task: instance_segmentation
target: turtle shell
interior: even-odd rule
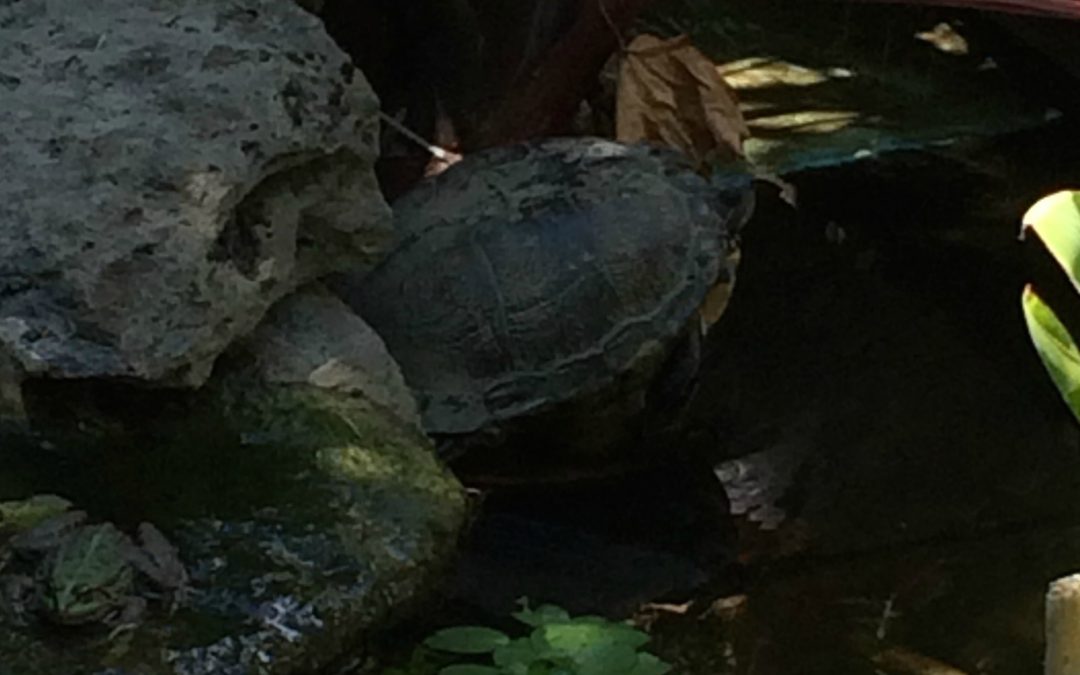
[[[745,173],[710,181],[697,174],[680,153],[643,145],[626,145],[599,139],[576,138],[524,143],[476,153],[405,194],[393,207],[401,242],[374,272],[343,283],[344,297],[381,335],[416,395],[425,427],[432,434],[466,434],[596,395],[620,381],[622,389],[652,377],[674,339],[683,332],[715,285],[734,281],[734,235],[748,215],[751,185]]]

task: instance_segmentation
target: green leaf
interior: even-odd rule
[[[1080,293],[1080,191],[1063,191],[1046,196],[1034,204],[1023,217],[1022,237],[1029,230],[1034,230],[1055,260],[1067,274],[1075,289]]]
[[[473,664],[456,664],[442,668],[437,675],[501,675],[503,671],[495,667]]]
[[[434,649],[459,654],[480,654],[494,651],[497,647],[508,644],[511,640],[506,634],[490,628],[475,626],[462,626],[439,630],[424,641],[424,646]]]
[[[581,622],[575,621],[568,623],[548,624],[535,629],[531,637],[534,647],[542,657],[550,653],[573,656],[588,648],[608,644],[619,644],[635,649],[648,642],[650,637],[643,633],[623,624],[606,621],[602,623],[595,623],[591,620]]]
[[[663,675],[672,669],[671,665],[664,662],[653,655],[648,653],[640,653],[638,656],[638,663],[633,669],[627,672],[627,675]]]
[[[613,643],[607,643],[589,647],[583,650],[575,657],[579,675],[624,675],[632,670],[638,664],[638,656],[635,649],[625,644]]]
[[[499,646],[494,650],[493,661],[496,665],[505,668],[512,668],[515,664],[527,666],[540,658],[531,641],[527,638],[516,638],[507,644]]]
[[[1080,351],[1072,337],[1056,315],[1028,285],[1024,290],[1022,298],[1023,311],[1031,339],[1052,380],[1075,417],[1080,421]]]
[[[526,597],[520,600],[523,609],[512,614],[513,617],[529,626],[536,627],[550,623],[563,622],[568,622],[570,618],[569,614],[562,608],[555,605],[549,604],[542,605],[534,610],[529,608]]]
[[[617,624],[601,616],[593,615],[584,615],[573,618],[571,622],[579,624],[619,625],[622,624]]]
[[[605,626],[605,630],[614,642],[636,649],[648,643],[651,639],[649,635],[628,625],[621,623],[608,622]]]

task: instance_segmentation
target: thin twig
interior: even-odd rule
[[[381,111],[378,112],[381,119],[401,134],[424,148],[432,155],[438,159],[445,161],[450,162],[457,158],[456,154],[430,143],[418,134],[407,128],[397,120]]]
[[[599,9],[605,21],[609,26],[619,45],[621,52],[625,52],[627,48],[627,44],[618,27],[609,14],[604,0],[597,0]]]

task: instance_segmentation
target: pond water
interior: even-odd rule
[[[797,174],[798,213],[766,191],[745,239],[740,279],[729,310],[711,336],[705,374],[682,442],[705,450],[715,463],[715,474],[684,468],[598,483],[489,494],[441,614],[430,615],[414,636],[435,625],[467,622],[500,623],[519,595],[616,617],[633,617],[654,635],[653,649],[686,674],[895,673],[1041,673],[1043,595],[1050,580],[1080,569],[1080,435],[1033,353],[1020,315],[1019,290],[1031,279],[1080,308],[1036,243],[1018,243],[1019,215],[1041,195],[1080,182],[1080,129],[1061,122],[1038,131],[930,152],[902,153],[844,168]]]
[[[936,152],[896,156],[865,166],[799,178],[803,215],[798,222],[769,220],[748,239],[744,291],[723,336],[716,371],[742,386],[735,395],[719,385],[699,402],[699,416],[712,405],[736,422],[730,440],[749,454],[725,467],[735,511],[742,511],[739,550],[749,575],[740,595],[700,619],[654,617],[669,647],[681,651],[664,624],[721,631],[727,673],[1041,673],[1043,595],[1050,580],[1079,568],[1076,495],[1080,456],[1075,425],[1052,390],[1027,341],[1018,304],[1019,290],[1028,279],[1054,290],[1075,317],[1075,303],[1037,244],[1016,242],[1019,216],[1034,199],[1079,179],[1075,129],[1064,127]],[[717,672],[697,665],[699,656],[679,656],[683,673]]]

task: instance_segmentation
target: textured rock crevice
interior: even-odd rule
[[[0,7],[0,145],[7,170],[0,180],[0,234],[6,243],[0,253],[0,351],[18,366],[4,384],[15,385],[19,374],[57,378],[129,378],[164,385],[199,385],[207,378],[216,356],[238,337],[251,331],[270,305],[301,284],[328,272],[369,268],[389,244],[389,213],[371,171],[377,153],[378,101],[362,75],[328,37],[319,21],[291,3],[245,0],[224,5],[206,0],[80,3],[73,0],[28,0]]]

